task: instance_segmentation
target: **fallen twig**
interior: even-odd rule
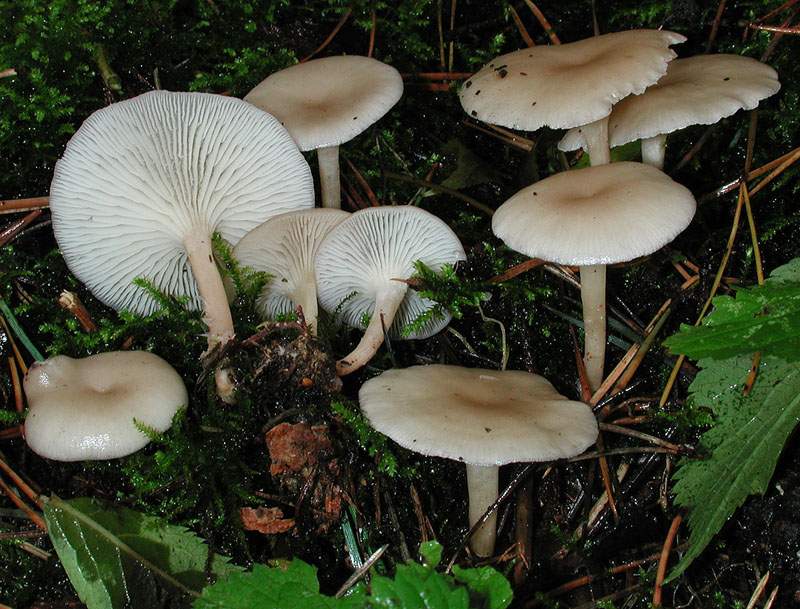
[[[663,582],[665,577],[671,549],[679,528],[682,521],[682,515],[678,514],[673,520],[662,549],[657,571],[653,597],[653,607],[661,607],[662,590]]]

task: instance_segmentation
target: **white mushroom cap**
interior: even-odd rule
[[[374,428],[408,449],[424,455],[443,457],[479,466],[501,465],[513,462],[539,462],[571,457],[579,454],[595,442],[599,430],[594,415],[585,404],[565,398],[543,377],[521,371],[501,371],[444,365],[429,365],[389,370],[365,383],[359,391],[360,406]]]
[[[514,129],[531,131],[547,126],[554,128],[569,128],[594,122],[609,115],[613,105],[629,95],[641,93],[666,73],[668,63],[677,55],[668,46],[685,41],[685,37],[673,32],[657,30],[631,30],[594,37],[567,44],[526,48],[498,57],[465,82],[459,94],[463,108],[470,115],[482,121]]]
[[[654,252],[671,241],[688,226],[694,215],[697,204],[690,191],[654,167],[632,162],[621,162],[611,164],[568,171],[556,174],[521,190],[504,203],[493,215],[492,231],[511,248],[528,256],[568,265],[600,265],[626,261]]]
[[[149,443],[149,438],[136,427],[134,420],[159,432],[168,430],[177,411],[188,405],[188,395],[181,377],[165,360],[148,352],[130,351],[105,353],[81,359],[59,356],[34,364],[25,378],[24,389],[30,408],[25,424],[25,437],[30,448],[42,457],[62,461],[97,460],[118,458],[131,454]]]
[[[295,65],[270,75],[245,96],[246,101],[276,116],[289,131],[301,150],[307,151],[325,147],[337,146],[350,140],[361,133],[387,113],[401,98],[403,90],[402,78],[395,68],[371,58],[360,56],[337,56],[316,59]]]
[[[371,315],[381,292],[406,285],[395,280],[403,280],[415,275],[414,262],[420,261],[437,272],[446,264],[453,264],[466,258],[463,247],[455,234],[447,224],[429,212],[416,207],[403,205],[375,207],[357,211],[333,230],[319,248],[316,259],[316,273],[320,304],[329,313],[339,315],[350,327],[363,328],[364,315]],[[434,302],[422,297],[415,290],[407,290],[389,331],[391,336],[398,338],[425,338],[431,336],[446,326],[450,319],[449,315],[432,319],[423,327],[407,336],[402,334],[403,328],[434,306]]]
[[[778,92],[780,85],[777,74],[771,67],[754,59],[737,55],[717,54],[678,59],[669,64],[666,75],[642,94],[628,97],[615,106],[609,120],[609,141],[611,146],[618,146],[634,141],[668,134],[695,124],[712,124],[743,109],[748,110],[757,107],[760,101]],[[578,127],[569,131],[559,143],[559,149],[566,151],[574,150],[584,146],[584,139]]]
[[[131,281],[144,276],[167,294],[190,297],[190,306],[200,308],[200,299],[184,245],[186,240],[201,234],[206,240],[215,231],[234,245],[247,232],[275,214],[314,206],[313,182],[310,169],[288,133],[275,118],[240,100],[211,94],[155,91],[109,106],[90,115],[70,141],[61,160],[57,163],[50,193],[54,232],[70,270],[106,305],[148,315],[157,304]]]
[[[319,208],[283,214],[272,218],[244,236],[234,249],[234,254],[241,263],[256,270],[265,272],[271,276],[270,282],[265,287],[256,304],[261,314],[269,318],[293,311],[297,305],[304,305],[305,291],[310,288],[315,294],[307,296],[316,300],[314,261],[319,247],[330,231],[350,216],[349,212],[336,209],[323,209]]]

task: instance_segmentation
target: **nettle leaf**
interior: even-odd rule
[[[695,359],[706,358],[722,359],[757,351],[791,361],[800,361],[800,257],[775,270],[763,286],[738,289],[735,296],[719,296],[713,300],[714,310],[699,327],[683,325],[679,333],[669,338],[665,343],[673,352],[685,354]]]
[[[158,518],[120,507],[110,507],[94,499],[82,498],[66,501],[54,496],[45,503],[44,512],[51,541],[81,601],[90,609],[136,609],[160,606],[166,593],[176,594],[186,599],[199,596],[200,591],[208,582],[208,576],[224,577],[242,569],[229,563],[227,558],[213,553],[202,539],[184,527],[167,524]]]
[[[704,549],[733,513],[752,494],[764,494],[784,445],[800,419],[800,363],[787,361],[774,357],[762,357],[754,390],[747,396],[743,395],[743,387],[752,364],[752,356],[740,356],[723,360],[704,359],[699,362],[701,369],[690,387],[692,407],[710,407],[716,418],[715,423],[701,438],[701,449],[711,454],[708,458],[700,460],[685,460],[679,466],[674,477],[677,482],[674,488],[677,504],[689,509],[688,522],[691,531],[688,551],[669,576],[673,579],[682,573]]]

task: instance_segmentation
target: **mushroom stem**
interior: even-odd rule
[[[499,466],[483,466],[466,464],[466,468],[468,489],[469,517],[470,528],[475,525],[488,508],[497,500],[499,491]],[[470,541],[470,547],[476,555],[484,557],[493,555],[494,551],[496,535],[496,513],[493,513],[473,534]]]
[[[339,145],[317,149],[320,180],[322,207],[341,209],[341,194],[339,168]]]
[[[642,162],[655,167],[659,169],[663,169],[665,156],[666,142],[666,134],[662,134],[641,140],[641,146]]]
[[[583,315],[585,338],[584,362],[590,389],[594,392],[602,382],[603,378],[606,342],[606,265],[601,265],[580,266],[581,296],[583,307]]]
[[[313,336],[317,336],[318,302],[315,278],[311,276],[295,289],[291,296],[292,301],[298,305],[302,310],[303,315],[309,331]]]
[[[336,366],[338,375],[343,376],[349,374],[362,367],[373,357],[384,341],[384,328],[389,329],[408,289],[408,285],[400,282],[394,282],[377,295],[376,302],[369,324],[360,342],[352,352],[337,362]]]
[[[588,124],[581,127],[581,131],[586,143],[586,149],[589,154],[591,166],[597,166],[611,163],[608,130],[608,116],[597,121]]]
[[[223,281],[213,256],[212,239],[208,233],[198,231],[185,238],[184,245],[203,305],[204,312],[203,320],[207,327],[208,354],[218,345],[223,346],[234,337],[234,326]],[[215,374],[218,395],[227,403],[233,402],[233,388],[228,371],[218,370]]]

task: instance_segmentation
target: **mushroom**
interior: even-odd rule
[[[401,98],[403,90],[402,78],[395,68],[371,58],[360,56],[338,56],[316,59],[295,65],[270,75],[247,94],[244,100],[276,116],[287,129],[303,151],[317,150],[320,176],[322,207],[340,208],[339,145],[349,141],[364,131],[388,112]]]
[[[642,140],[642,162],[659,168],[663,168],[667,134],[695,124],[712,124],[743,109],[748,110],[757,107],[760,101],[776,93],[780,88],[777,73],[770,67],[754,59],[737,55],[717,54],[678,59],[669,64],[666,75],[640,95],[627,97],[614,107],[608,122],[609,139],[611,147],[620,146],[633,141]],[[557,145],[564,152],[588,146],[584,132],[572,128]]]
[[[158,304],[132,281],[140,276],[150,280],[157,289],[174,296],[187,297],[191,308],[203,308],[210,350],[234,337],[233,322],[222,281],[212,251],[212,237],[216,232],[233,245],[248,231],[274,215],[313,206],[313,182],[308,165],[287,131],[271,116],[238,99],[209,94],[154,91],[108,106],[91,115],[69,142],[62,158],[58,161],[49,194],[55,236],[70,270],[107,306],[144,315],[154,312]],[[230,400],[230,387],[223,387],[226,375],[217,373],[218,389]]]
[[[40,456],[60,461],[100,460],[124,457],[146,446],[150,440],[136,425],[163,432],[170,428],[175,413],[188,405],[188,394],[181,377],[165,360],[151,353],[138,351],[104,353],[80,359],[58,356],[32,364],[24,380],[24,390],[30,407],[25,423],[25,436],[28,446]]]
[[[571,457],[581,453],[595,442],[598,432],[596,420],[590,409],[583,403],[569,400],[558,392],[544,377],[521,371],[501,371],[445,365],[427,365],[387,371],[367,381],[359,391],[360,406],[373,427],[407,449],[424,455],[442,457],[460,461],[466,464],[469,499],[469,522],[472,527],[498,498],[499,466],[513,462],[539,462]],[[477,555],[486,556],[493,554],[496,532],[496,521],[493,515],[473,535],[470,545]]]
[[[608,142],[607,119],[613,105],[629,95],[641,93],[666,73],[667,65],[676,55],[669,46],[687,40],[681,34],[660,30],[632,30],[598,36],[567,44],[527,48],[497,57],[466,81],[459,93],[462,106],[468,114],[484,122],[519,130],[533,131],[545,126],[562,129],[581,127],[583,136],[588,143],[591,161],[594,166],[610,162]]]
[[[404,334],[405,327],[431,308],[435,304],[409,288],[406,279],[415,274],[414,262],[419,261],[436,271],[465,258],[463,247],[454,232],[441,220],[429,212],[413,206],[384,206],[364,209],[356,212],[333,229],[318,250],[315,265],[320,304],[328,313],[340,315],[346,324],[352,327],[364,327],[364,316],[370,316],[365,333],[357,347],[337,363],[337,375],[346,375],[365,365],[374,355],[383,342],[386,329],[393,338],[417,339],[430,337],[448,324],[450,317],[446,313],[428,320],[419,328]]]
[[[690,191],[656,168],[638,163],[620,162],[611,164],[563,172],[542,180],[516,193],[497,210],[492,221],[493,232],[509,247],[528,256],[566,265],[579,265],[585,334],[585,362],[589,384],[594,392],[603,379],[606,339],[605,291],[606,265],[629,260],[652,253],[671,241],[688,226],[695,213],[696,203]]]
[[[336,209],[311,209],[279,215],[257,227],[244,236],[234,249],[234,255],[241,263],[258,271],[266,272],[271,278],[269,284],[265,286],[256,304],[260,312],[267,319],[293,311],[299,304],[311,333],[316,334],[318,310],[314,261],[318,248],[328,233],[349,216],[348,212]]]

